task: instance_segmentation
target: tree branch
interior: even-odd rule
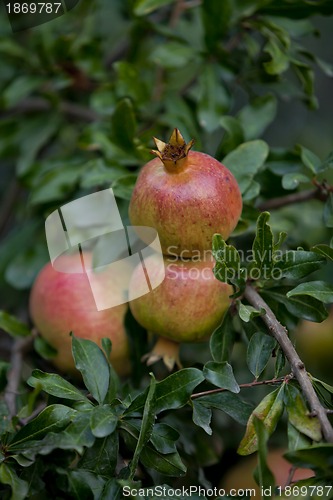
[[[321,193],[320,189],[313,189],[309,190],[306,190],[279,197],[270,199],[263,202],[258,206],[259,210],[264,211],[268,210],[277,209],[289,205],[304,202],[313,199],[320,199]]]
[[[258,381],[256,380],[252,382],[248,383],[239,384],[240,389],[241,388],[247,388],[264,385],[269,385],[280,384],[284,382],[287,377],[280,377],[282,378],[277,378],[268,380]],[[221,388],[217,388],[219,389],[214,389],[197,393],[195,393],[191,395],[191,399],[195,399],[200,397],[222,392],[227,391],[227,389]]]
[[[46,112],[52,110],[53,104],[46,99],[37,97],[33,98],[26,98],[14,107],[0,114],[1,119],[19,114],[38,112]],[[101,117],[98,113],[91,109],[68,101],[62,101],[59,105],[60,111],[72,118],[90,122],[96,121]]]
[[[276,339],[289,362],[293,373],[298,382],[309,405],[311,410],[311,414],[319,420],[324,438],[328,443],[333,443],[333,429],[327,415],[327,410],[321,404],[313,387],[309,376],[305,368],[304,364],[300,358],[288,336],[286,328],[279,322],[271,309],[259,294],[253,287],[248,285],[245,290],[244,296],[251,305],[257,309],[263,308],[267,313],[261,317],[268,328],[272,336]]]

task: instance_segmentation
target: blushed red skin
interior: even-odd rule
[[[206,340],[220,323],[230,303],[229,296],[234,292],[231,286],[216,279],[212,270],[214,265],[214,261],[173,261],[164,258],[166,278],[159,286],[147,294],[129,302],[130,308],[133,315],[140,324],[148,330],[160,336],[179,342],[192,342]],[[130,297],[132,286],[136,293],[143,285],[140,281],[140,267],[133,272],[130,289]],[[159,268],[159,261],[153,256],[146,260],[146,265],[149,270],[149,274],[154,274],[154,259],[156,263],[156,273]]]
[[[226,241],[235,228],[242,212],[242,197],[236,180],[230,171],[222,164],[210,156],[201,152],[189,151],[188,155],[178,171],[174,172],[167,171],[160,159],[156,158],[147,163],[142,169],[138,177],[131,199],[129,210],[129,216],[132,225],[153,226],[158,232],[164,254],[175,254],[190,257],[198,251],[202,252],[211,249],[213,235],[219,232]]]
[[[125,304],[101,311],[97,310],[88,279],[86,274],[57,272],[49,262],[41,271],[35,281],[30,294],[30,315],[38,331],[58,352],[56,357],[51,360],[60,370],[67,373],[78,374],[71,354],[71,338],[69,334],[71,330],[75,336],[91,340],[101,345],[101,339],[107,336],[112,342],[112,351],[110,359],[115,369],[119,375],[126,375],[130,372],[128,341],[123,322],[127,308]],[[76,263],[78,258],[74,255],[60,257],[66,269],[72,262]],[[110,293],[113,293],[112,284],[109,284]],[[86,254],[85,259],[91,259],[91,255]]]

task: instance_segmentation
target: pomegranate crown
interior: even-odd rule
[[[166,143],[154,137],[153,138],[157,148],[157,150],[150,151],[157,156],[163,163],[165,167],[168,171],[173,172],[177,171],[181,166],[186,158],[190,149],[194,143],[193,138],[190,142],[186,143],[182,135],[176,127],[173,131],[168,143]]]

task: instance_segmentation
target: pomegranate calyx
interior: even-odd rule
[[[170,138],[168,144],[154,137],[153,138],[157,148],[157,150],[150,151],[157,156],[163,163],[167,171],[172,172],[176,172],[182,165],[187,156],[189,151],[194,143],[193,138],[190,142],[186,143],[182,135],[179,130],[175,128]]]

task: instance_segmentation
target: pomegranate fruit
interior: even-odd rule
[[[47,342],[57,350],[57,356],[51,360],[60,370],[67,373],[78,374],[72,356],[70,331],[78,337],[91,340],[101,345],[101,338],[108,337],[112,342],[112,352],[110,358],[113,366],[119,375],[126,375],[130,372],[129,347],[123,321],[127,308],[126,304],[99,311],[97,309],[88,278],[85,273],[69,273],[56,271],[49,262],[40,272],[35,281],[31,290],[29,307],[32,320],[40,334]],[[58,267],[64,269],[77,269],[78,253],[60,257]],[[119,293],[116,285],[107,278],[103,284],[104,289],[111,294]],[[84,264],[90,264],[93,256],[89,253],[84,253]]]
[[[169,260],[164,258],[165,270],[165,279],[158,287],[146,294],[131,301],[131,290],[138,292],[146,286],[145,282],[142,278],[142,274],[140,265],[135,269],[132,276],[129,290],[130,306],[133,315],[140,324],[148,330],[158,335],[177,342],[193,342],[207,339],[215,328],[219,325],[230,303],[229,297],[233,292],[232,286],[217,280],[212,271],[214,264],[212,260],[191,261]],[[161,272],[159,260],[152,256],[145,260],[149,265],[149,274]]]
[[[151,151],[158,156],[146,164],[142,169],[139,175],[130,201],[129,214],[131,224],[135,226],[150,226],[156,229],[159,235],[163,253],[180,255],[184,257],[191,257],[197,253],[211,249],[213,235],[218,232],[226,240],[235,228],[242,211],[242,200],[239,187],[232,173],[223,165],[211,156],[200,152],[190,151],[193,141],[186,144],[179,130],[175,129],[168,144],[154,138],[158,151]]]

